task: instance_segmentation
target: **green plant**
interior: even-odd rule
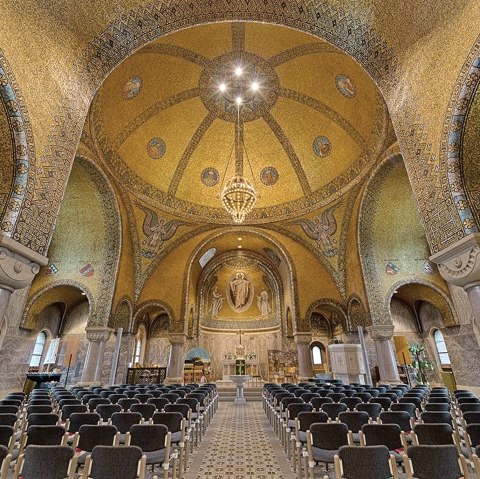
[[[414,342],[409,344],[408,349],[412,358],[412,367],[417,370],[416,379],[419,382],[424,384],[428,383],[427,372],[435,370],[435,366],[432,361],[428,359],[425,343],[423,341],[418,343]]]

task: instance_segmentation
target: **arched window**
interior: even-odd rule
[[[134,350],[132,358],[132,365],[134,368],[136,364],[142,364],[143,362],[144,352],[146,344],[146,331],[145,327],[142,323],[138,329],[135,339]]]
[[[200,265],[202,269],[203,269],[206,264],[210,261],[216,253],[216,248],[211,248],[205,252],[201,257],[199,260]]]
[[[30,367],[39,368],[40,364],[43,354],[44,348],[46,342],[47,336],[45,332],[41,331],[38,335],[35,344],[34,348],[30,362]]]
[[[134,367],[137,363],[141,363],[140,362],[142,347],[142,339],[143,338],[139,337],[135,339],[135,346],[133,358],[132,362]]]
[[[314,366],[320,366],[324,364],[324,353],[325,349],[322,344],[317,342],[312,344],[311,347],[312,361]]]
[[[434,339],[441,365],[449,365],[451,364],[449,356],[447,349],[442,332],[439,330],[435,330],[434,335]]]

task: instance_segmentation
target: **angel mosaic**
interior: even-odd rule
[[[333,236],[337,230],[337,223],[334,214],[335,210],[339,207],[339,203],[324,210],[321,215],[312,219],[304,219],[296,221],[294,224],[299,224],[306,235],[317,243],[318,248],[322,251],[325,256],[330,257],[337,255],[338,251],[335,238]]]
[[[141,242],[151,250],[158,250],[162,248],[165,242],[172,238],[175,234],[178,228],[183,225],[188,225],[189,223],[179,220],[168,220],[165,218],[159,218],[156,212],[137,202],[137,206],[145,213],[145,216],[142,227],[144,235],[147,237]]]

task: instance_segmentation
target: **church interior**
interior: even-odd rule
[[[152,0],[39,2],[5,0],[0,26],[0,479],[115,478],[242,478],[451,479],[480,477],[480,5],[477,0],[438,1],[306,0]]]

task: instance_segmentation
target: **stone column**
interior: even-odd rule
[[[430,257],[431,261],[437,264],[440,274],[447,282],[461,287],[466,291],[471,304],[476,324],[480,325],[480,233],[474,233],[465,237]]]
[[[48,262],[47,258],[26,247],[2,233],[0,233],[0,318],[4,317],[7,308],[11,293],[15,290],[24,288],[30,284],[35,276],[39,271],[41,266],[45,266]]]
[[[298,332],[294,334],[294,339],[297,345],[298,357],[298,381],[300,382],[305,381],[313,377],[313,368],[310,348],[310,344],[312,340],[312,336],[311,333],[302,332]]]
[[[89,341],[88,348],[83,371],[82,374],[82,379],[79,385],[85,385],[100,384],[100,380],[103,366],[105,346],[106,340],[107,342],[113,329],[105,327],[85,327],[87,339]]]
[[[375,347],[380,378],[380,382],[386,383],[384,382],[401,383],[400,379],[395,355],[392,342],[391,340],[393,336],[394,329],[394,325],[373,325],[366,328],[374,343]]]
[[[182,332],[177,334],[170,334],[169,338],[171,345],[170,354],[167,369],[167,374],[166,383],[183,383],[184,366],[185,358],[185,349],[186,335]]]

